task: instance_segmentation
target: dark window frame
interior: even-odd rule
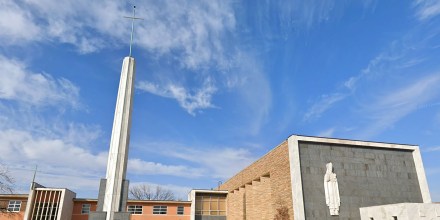
[[[153,214],[156,215],[166,215],[167,213],[167,208],[169,208],[165,205],[156,205],[158,206],[153,206]]]
[[[178,206],[177,209],[177,215],[184,215],[184,206]]]
[[[143,214],[143,206],[141,205],[128,205],[127,208],[127,212],[131,213],[129,214],[139,215]]]

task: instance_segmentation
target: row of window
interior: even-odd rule
[[[139,205],[131,205],[127,206],[127,211],[132,214],[142,214],[142,210],[143,206]],[[153,206],[153,214],[160,215],[166,215],[168,211],[167,206]],[[183,215],[184,213],[184,207],[182,206],[178,206],[177,209],[177,215]]]
[[[127,212],[131,213],[132,214],[142,214],[143,210],[143,206],[139,205],[130,205],[128,206],[127,207]],[[162,215],[166,215],[167,213],[167,206],[153,206],[153,214]],[[90,210],[91,204],[83,204],[82,207],[81,214],[86,214],[90,213]],[[177,209],[177,215],[183,215],[184,213],[184,207],[182,206],[178,206]]]

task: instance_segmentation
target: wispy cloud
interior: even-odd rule
[[[25,44],[30,41],[34,41],[41,40],[42,30],[34,22],[33,15],[28,11],[19,6],[17,2],[13,1],[0,1],[0,29],[2,30],[0,34],[0,39],[3,46],[10,45],[21,44]]]
[[[273,92],[266,74],[258,60],[254,58],[252,54],[241,52],[234,57],[233,68],[231,73],[226,76],[226,84],[228,89],[233,91],[235,96],[238,98],[236,107],[234,105],[234,111],[240,111],[242,119],[247,122],[241,125],[237,125],[241,131],[246,130],[249,135],[257,135],[262,127],[268,119],[272,106]],[[245,126],[245,130],[241,128]]]
[[[437,97],[440,91],[440,87],[436,86],[440,83],[440,74],[436,73],[421,78],[417,81],[405,85],[392,91],[385,95],[379,97],[362,111],[372,120],[370,125],[365,128],[363,135],[368,137],[378,133],[388,128],[405,116],[425,105],[430,101]]]
[[[0,141],[2,145],[2,154],[0,157],[3,161],[7,161],[9,163],[13,163],[29,161],[25,163],[41,162],[56,167],[67,167],[86,168],[92,160],[93,166],[90,170],[99,170],[106,166],[106,154],[104,153],[95,155],[89,151],[60,139],[37,136],[35,136],[29,132],[18,130],[9,129],[0,131]],[[48,156],[49,154],[53,156]]]
[[[311,106],[304,116],[303,120],[307,121],[310,120],[319,118],[323,113],[329,109],[334,105],[340,101],[342,101],[348,95],[339,93],[333,93],[335,94],[326,95],[322,95],[318,101]]]
[[[183,160],[192,164],[200,169],[202,169],[200,173],[207,178],[219,178],[223,179],[228,178],[237,172],[250,164],[257,159],[247,147],[216,147],[212,146],[208,148],[204,147],[189,147],[181,143],[167,142],[151,142],[142,145],[142,150],[147,151],[148,154],[155,153],[167,158],[178,159]],[[155,151],[151,153],[152,149],[162,148],[160,152]]]
[[[271,106],[271,92],[258,58],[241,47],[235,33],[236,28],[235,5],[234,1],[201,1],[196,4],[190,0],[177,3],[168,1],[160,2],[145,1],[137,3],[137,14],[145,20],[136,23],[134,39],[135,47],[150,52],[158,62],[172,63],[173,69],[169,71],[174,73],[162,76],[153,75],[149,80],[138,83],[138,88],[159,96],[175,99],[184,110],[193,115],[201,110],[216,107],[214,96],[220,91],[232,92],[241,99],[242,112],[248,119],[250,129],[244,129],[254,134],[258,132],[265,121]],[[8,45],[25,46],[31,43],[66,43],[72,45],[81,53],[89,53],[108,48],[120,47],[126,44],[129,38],[129,21],[121,17],[131,13],[131,6],[121,1],[92,2],[83,0],[73,2],[66,0],[57,1],[51,0],[32,0],[23,2],[2,2],[3,15],[12,13],[17,15],[21,25],[11,25],[2,23],[6,31],[0,33],[0,39],[26,39],[16,42],[8,41]],[[67,87],[68,81],[61,81],[57,84]],[[165,83],[157,78],[169,78]],[[258,102],[253,101],[255,96],[261,97]],[[160,75],[164,72],[152,70]],[[188,84],[183,82],[195,82],[199,83]],[[65,96],[64,100],[73,100]],[[42,73],[42,77],[48,77]],[[178,72],[178,77],[174,76]]]
[[[199,177],[203,175],[203,169],[192,168],[182,165],[165,165],[165,164],[146,161],[139,159],[130,159],[128,162],[128,166],[131,172],[138,174],[147,175],[167,175],[185,177]]]
[[[440,173],[440,168],[437,167],[433,168],[428,168],[430,167],[426,168],[426,173],[428,176],[432,176],[437,175]]]
[[[435,84],[439,82],[438,66],[432,58],[437,55],[429,56],[425,54],[436,54],[436,41],[438,34],[438,30],[423,23],[420,23],[398,38],[390,42],[389,46],[372,59],[367,66],[340,84],[344,86],[338,86],[335,91],[325,94],[309,108],[303,119],[318,118],[331,108],[335,107],[341,100],[348,99],[353,100],[356,105],[352,108],[345,109],[345,114],[357,118],[356,129],[349,132],[357,133],[359,138],[370,138],[390,128],[396,123],[411,113],[427,105],[432,105],[432,102],[438,102],[438,90]],[[354,121],[346,121],[352,125]]]
[[[349,97],[357,92],[358,87],[364,85],[366,81],[383,77],[383,76],[392,71],[398,69],[400,70],[412,67],[422,62],[424,59],[409,57],[407,56],[416,49],[400,41],[395,41],[390,44],[389,48],[378,55],[371,60],[366,67],[357,74],[349,78],[342,83],[344,88],[339,88],[337,92],[322,95],[319,100],[314,103],[304,115],[304,121],[320,118],[326,111],[330,109],[339,102]]]
[[[280,4],[280,8],[283,13],[284,11],[284,16],[289,16],[293,21],[298,23],[309,28],[313,25],[320,22],[326,21],[335,14],[335,9],[338,4],[339,7],[344,6],[333,0],[315,1],[307,1],[295,0],[288,3],[287,4],[288,7],[282,5],[287,2]]]
[[[202,87],[197,89],[193,92],[188,91],[185,87],[171,83],[163,86],[158,84],[154,84],[150,82],[146,81],[142,81],[138,83],[136,87],[141,90],[163,97],[175,99],[179,104],[183,108],[191,115],[195,115],[195,111],[214,107],[212,103],[212,96],[217,90],[215,86],[208,80],[206,80]]]
[[[146,4],[142,6],[147,10],[140,10],[141,15],[145,17],[145,22],[141,23],[137,33],[136,42],[143,48],[162,54],[174,54],[178,56],[182,65],[186,68],[191,69],[197,69],[211,65],[222,66],[227,60],[226,55],[227,49],[227,45],[226,41],[231,33],[235,28],[235,18],[233,9],[230,1],[212,2],[199,2],[197,5],[190,1],[183,1],[179,3],[165,1],[159,4]]]
[[[45,105],[58,106],[67,104],[76,108],[80,107],[79,98],[79,88],[70,81],[63,78],[56,79],[49,74],[41,73],[33,73],[27,69],[25,64],[16,60],[7,58],[1,55],[0,56],[0,99],[16,101],[39,106]]]
[[[323,137],[332,137],[333,135],[336,130],[337,129],[333,127],[331,128],[330,128],[320,132],[319,134],[318,132],[318,136]]]
[[[410,68],[418,64],[422,63],[425,59],[411,55],[417,50],[422,48],[423,44],[426,39],[419,39],[419,42],[411,42],[413,40],[411,35],[415,33],[411,33],[401,39],[397,40],[390,43],[389,47],[380,53],[371,60],[365,68],[360,71],[360,73],[353,76],[346,80],[343,84],[350,92],[354,92],[357,88],[363,81],[371,79],[380,78],[392,71],[397,70],[401,71],[404,69]]]
[[[84,190],[84,188],[97,187],[100,178],[104,177],[107,163],[108,151],[94,152],[89,150],[91,142],[87,145],[79,146],[72,143],[62,137],[57,138],[39,135],[38,136],[26,131],[9,129],[10,130],[0,130],[0,143],[2,147],[2,153],[0,156],[0,161],[10,168],[13,172],[13,177],[22,181],[20,182],[28,182],[33,168],[37,164],[39,171],[37,181],[48,186],[61,187],[67,187],[71,189],[76,189],[83,193],[88,191],[93,192],[96,190]],[[129,173],[144,175],[161,175],[176,176],[188,178],[199,177],[205,173],[205,169],[188,167],[184,165],[170,165],[142,160],[143,159],[133,158],[128,160]]]
[[[440,146],[436,146],[438,147],[432,147],[426,148],[421,151],[425,152],[435,152],[440,151]]]
[[[200,164],[202,167],[206,167],[209,171],[211,177],[224,179],[229,178],[234,174],[248,165],[250,165],[256,158],[252,155],[248,149],[242,148],[233,148],[207,149],[202,150],[189,148],[185,148],[180,151],[169,152],[169,155],[175,157],[196,163]]]
[[[58,42],[72,44],[82,53],[90,53],[108,47],[121,45],[129,39],[129,21],[121,17],[131,13],[131,5],[120,1],[92,2],[84,0],[80,0],[73,2],[66,0],[55,1],[51,0],[36,1],[15,2],[1,1],[1,17],[0,27],[4,30],[0,34],[0,39],[8,39],[8,44],[23,45],[34,42]],[[173,2],[154,2],[146,1],[137,3],[138,14],[145,20],[136,24],[135,42],[140,47],[159,54],[177,54],[182,65],[188,68],[197,69],[201,65],[215,63],[220,66],[224,59],[224,46],[222,40],[226,31],[234,29],[235,19],[230,1],[212,2],[200,2],[196,5],[191,1],[182,1],[177,4]]]
[[[58,107],[45,103],[37,107],[7,101],[0,99],[0,143],[2,150],[0,161],[12,170],[14,178],[23,183],[29,182],[33,167],[38,164],[37,181],[44,185],[58,187],[67,187],[77,191],[81,194],[88,193],[95,193],[100,178],[104,178],[108,154],[107,150],[97,150],[96,146],[102,145],[102,131],[99,125],[70,122],[63,118],[64,111],[55,111]],[[137,158],[132,158],[128,163],[132,172],[136,174],[149,175],[147,174],[176,176],[197,177],[204,172],[197,168],[193,168],[182,165],[172,165],[147,161]],[[21,191],[28,186],[19,184],[17,191]],[[50,112],[51,117],[45,117],[46,112]]]
[[[352,4],[359,4],[365,9],[369,9],[375,6],[375,0],[365,0],[358,2],[345,1],[329,0],[312,0],[308,1],[296,0],[291,1],[282,1],[277,4],[278,7],[277,10],[279,17],[275,17],[282,23],[285,28],[298,28],[309,29],[320,24],[339,19],[342,17],[344,10]],[[273,17],[273,15],[262,18],[268,19],[266,17]],[[273,2],[269,3],[273,5]]]
[[[424,20],[428,20],[435,17],[440,14],[440,2],[435,0],[415,0],[414,4],[416,8],[416,14],[415,14],[418,19],[423,21]]]

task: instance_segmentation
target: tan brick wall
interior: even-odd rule
[[[271,179],[268,177],[261,177],[261,190],[258,198],[256,199],[259,201],[270,201],[271,199],[271,191],[272,193],[271,186]],[[257,210],[261,210],[259,214],[263,217],[260,219],[273,219],[274,214],[273,209],[268,209],[265,204],[266,203],[259,203],[260,205],[256,207]]]
[[[264,156],[240,172],[220,186],[219,189],[229,191],[228,198],[228,220],[253,220],[255,215],[259,219],[273,219],[276,213],[276,208],[282,205],[288,207],[289,211],[290,219],[293,220],[293,214],[292,195],[288,146],[287,140],[283,142]]]
[[[232,219],[237,219],[238,214],[236,213],[238,212],[237,205],[237,199],[238,191],[235,191],[235,193],[231,193],[228,195],[227,210],[227,215]]]
[[[228,219],[233,220],[237,219],[238,220],[244,220],[245,218],[245,208],[244,210],[245,202],[245,188],[239,188],[239,190],[235,191],[236,195],[234,203],[235,213],[234,217],[229,218],[229,216],[228,215]]]
[[[245,193],[246,199],[246,219],[259,219],[258,215],[258,211],[256,209],[257,204],[257,199],[258,187],[259,181],[252,181],[252,184],[247,184],[246,187],[246,195]]]

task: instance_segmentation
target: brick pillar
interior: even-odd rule
[[[229,193],[228,195],[227,202],[228,206],[227,215],[227,219],[233,220],[238,219],[237,210],[237,200],[238,190],[234,190],[234,191]]]
[[[273,206],[272,208],[273,202],[271,185],[271,181],[270,177],[261,177],[260,180],[260,185],[261,189],[259,198],[258,199],[263,202],[261,204],[263,208],[261,210],[261,219],[273,219],[275,212]]]
[[[260,181],[252,181],[251,191],[246,191],[249,193],[246,195],[251,195],[248,197],[251,197],[251,202],[248,209],[247,210],[248,215],[248,219],[261,219],[261,215],[262,209],[264,209],[265,208],[261,206],[262,200],[261,202],[259,198],[261,197],[260,193],[261,189],[261,185]]]
[[[237,208],[238,213],[237,214],[238,220],[246,220],[245,216],[246,214],[245,203],[245,199],[246,189],[244,187],[240,187],[237,196],[238,194],[237,203],[238,207]]]
[[[254,199],[253,192],[253,186],[250,184],[245,184],[245,189],[246,189],[244,205],[245,207],[245,218],[246,220],[255,219],[251,217],[253,217],[253,213],[252,213],[254,209],[253,208]]]

